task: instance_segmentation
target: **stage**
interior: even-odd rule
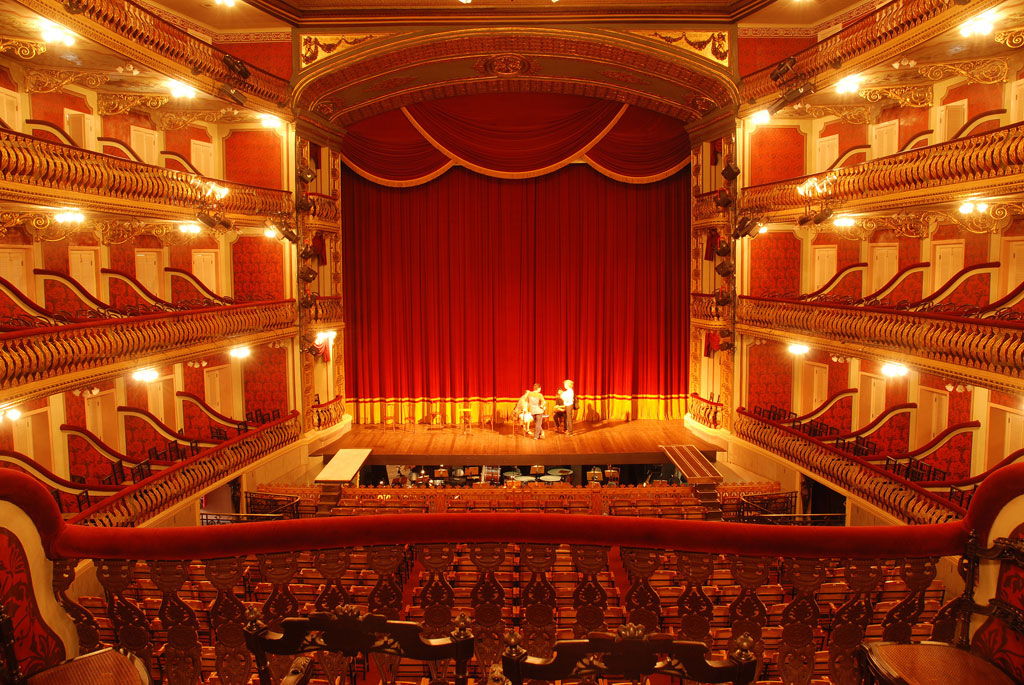
[[[575,436],[569,437],[549,429],[544,440],[535,440],[518,433],[513,437],[511,424],[503,423],[494,430],[474,425],[469,435],[464,435],[459,428],[418,426],[405,430],[377,424],[356,425],[334,445],[335,449],[371,448],[372,452],[366,463],[370,465],[440,463],[454,465],[472,465],[517,463],[510,455],[525,457],[523,463],[554,465],[573,463],[655,464],[669,462],[660,445],[691,444],[702,450],[716,450],[714,446],[700,439],[685,427],[685,421],[638,420],[627,422],[577,422]]]

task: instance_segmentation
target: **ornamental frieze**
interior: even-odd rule
[[[41,41],[35,41],[18,38],[0,36],[0,53],[7,53],[19,59],[32,59],[46,51],[46,44]]]
[[[113,115],[125,113],[137,107],[155,109],[169,102],[171,96],[158,94],[121,94],[99,93],[97,107],[99,115]]]
[[[729,41],[728,34],[723,31],[681,31],[659,30],[651,31],[631,31],[635,35],[654,40],[680,50],[693,53],[723,65],[727,65],[729,60]]]
[[[846,123],[864,125],[869,123],[870,109],[867,105],[811,105],[798,102],[793,108],[798,112],[813,118],[835,117]]]
[[[931,107],[933,100],[933,90],[931,85],[911,85],[907,86],[897,86],[860,89],[859,96],[872,103],[887,100],[896,100],[900,106],[911,107]]]
[[[984,59],[942,63],[920,66],[918,70],[921,75],[930,80],[935,81],[954,76],[962,76],[966,78],[968,83],[994,84],[1007,81],[1008,63],[1005,58],[988,58]]]
[[[73,70],[50,70],[35,69],[26,71],[26,93],[45,93],[62,91],[66,85],[79,84],[88,88],[96,88],[108,82],[110,76],[104,73]]]
[[[300,35],[300,69],[306,68],[332,55],[339,54],[355,47],[394,35],[390,33],[356,33],[358,34],[312,35]]]

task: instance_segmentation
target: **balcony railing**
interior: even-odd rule
[[[699,423],[709,428],[717,429],[720,423],[721,415],[724,405],[702,397],[695,393],[691,393],[688,407],[688,411],[691,417]]]
[[[118,362],[124,362],[178,348],[207,343],[222,342],[231,337],[285,329],[295,325],[296,313],[294,300],[277,301],[209,308],[195,311],[166,313],[16,331],[0,334],[0,390],[31,382]]]
[[[194,175],[160,167],[148,165],[67,145],[45,141],[32,136],[7,130],[0,130],[0,177],[3,181],[31,186],[30,193],[45,188],[56,194],[76,193],[192,209],[199,204],[202,197],[201,191],[188,182]],[[228,188],[230,192],[220,204],[228,214],[267,215],[291,210],[291,197],[286,191],[269,189],[219,181],[218,185]]]
[[[1019,379],[1024,377],[1024,322],[999,319],[975,319],[929,312],[913,312],[849,305],[817,303],[743,296],[738,301],[737,321],[740,325],[772,330],[781,330],[824,339],[831,342],[867,345]]]
[[[835,177],[829,197],[842,202],[913,191],[915,202],[920,202],[920,192],[927,189],[974,181],[992,181],[991,192],[998,192],[999,181],[1005,182],[1024,171],[1024,148],[1019,144],[1024,132],[1024,125],[1019,123],[978,134],[908,151],[829,172]],[[742,207],[777,212],[781,210],[804,208],[806,200],[796,189],[810,177],[805,176],[772,183],[743,188]]]
[[[143,480],[96,504],[76,517],[72,522],[105,527],[125,527],[140,524],[172,506],[180,503],[242,468],[296,440],[301,431],[297,411],[289,415],[202,451],[190,458]]]
[[[344,321],[344,316],[343,299],[339,296],[328,296],[328,297],[316,296],[315,303],[313,309],[313,321],[320,324],[336,323],[341,325]]]
[[[961,517],[965,513],[963,508],[942,497],[882,468],[786,426],[752,414],[740,408],[733,422],[733,431],[735,435],[784,458],[887,512],[891,515],[907,523],[938,523]]]
[[[445,635],[459,611],[471,615],[475,645],[473,674],[481,679],[501,655],[506,631],[518,629],[521,645],[533,656],[549,655],[558,628],[579,636],[632,623],[650,630],[673,631],[679,639],[703,642],[715,650],[730,649],[741,634],[750,634],[761,666],[786,683],[808,683],[811,670],[836,682],[859,682],[855,653],[864,636],[907,642],[914,639],[952,640],[956,627],[954,600],[935,613],[935,601],[951,600],[956,593],[934,582],[938,557],[964,553],[972,535],[988,541],[997,517],[1012,517],[1006,506],[1024,491],[1024,465],[1004,468],[979,488],[967,519],[944,524],[879,528],[821,528],[551,514],[420,514],[338,517],[200,527],[104,529],[65,524],[45,489],[21,473],[0,474],[0,498],[24,513],[28,531],[47,553],[53,566],[53,593],[78,629],[79,652],[95,651],[106,641],[132,651],[159,677],[175,668],[175,682],[199,682],[212,672],[226,685],[249,683],[254,663],[242,637],[247,605],[274,629],[307,602],[326,612],[351,603],[376,614],[422,622],[427,636]],[[107,598],[70,595],[77,573],[93,573]],[[896,601],[895,606],[876,614],[866,608],[879,601]],[[982,561],[982,573],[996,574],[997,561]],[[410,678],[430,677],[422,670],[408,672]],[[411,570],[414,555],[423,574]]]
[[[785,77],[799,82],[810,80],[829,69],[834,69],[836,64],[845,64],[857,56],[891,42],[896,37],[939,15],[953,5],[949,0],[895,0],[885,6],[867,15],[826,39],[793,55],[796,59],[792,74]],[[739,102],[752,101],[778,92],[780,86],[769,77],[775,68],[774,64],[742,77]]]
[[[241,80],[225,65],[224,58],[228,53],[197,38],[130,0],[74,0],[68,7],[74,6],[76,13],[95,23],[97,28],[78,21],[68,27],[94,39],[103,32],[94,29],[101,27],[130,42],[135,49],[146,48],[175,63],[191,69],[193,74],[206,76],[219,83],[228,83],[245,93],[259,97],[284,107],[291,97],[291,88],[288,80],[269,73],[250,64],[245,64],[250,76]]]
[[[312,203],[312,206],[309,213],[309,218],[315,220],[326,223],[336,225],[340,219],[340,213],[338,200],[326,195],[314,193],[310,193],[308,197]]]
[[[722,209],[716,204],[714,200],[718,193],[718,190],[694,195],[692,209],[693,219],[697,222],[714,218],[722,214]]]
[[[345,412],[345,405],[343,396],[339,396],[325,403],[313,405],[311,407],[313,426],[314,430],[324,430],[338,424],[344,416]]]
[[[690,318],[708,321],[720,321],[721,317],[713,294],[699,293],[691,293],[690,308]]]

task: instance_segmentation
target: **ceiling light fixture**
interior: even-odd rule
[[[751,124],[755,125],[760,125],[767,124],[771,118],[771,114],[766,110],[761,110],[751,115],[750,120]]]
[[[850,217],[837,217],[833,222],[836,227],[847,228],[853,227],[856,223],[854,219]]]
[[[807,345],[795,343],[789,345],[787,349],[791,354],[798,355],[803,355],[808,353],[810,349]]]
[[[777,82],[792,70],[798,59],[794,56],[789,56],[778,63],[769,75],[770,79]]]
[[[48,20],[43,19],[41,23],[41,32],[44,43],[62,43],[69,47],[75,44],[75,35],[58,25]]]
[[[221,6],[232,8],[235,4],[235,0],[215,0],[216,5]]]
[[[197,234],[201,232],[201,229],[199,225],[195,223],[186,223],[179,226],[179,232],[186,234]]]
[[[54,215],[54,220],[58,223],[62,224],[71,223],[81,224],[84,220],[84,215],[76,210],[66,210],[68,211],[61,212]]]
[[[978,16],[968,20],[961,25],[960,34],[965,37],[969,37],[981,35],[987,35],[992,32],[997,16],[995,10],[990,9]]]
[[[175,98],[192,99],[196,94],[196,90],[190,86],[175,80],[169,80],[166,84],[170,91],[171,96]]]
[[[248,358],[251,354],[251,350],[247,347],[235,347],[230,350],[229,354],[232,358],[241,359]]]
[[[901,364],[893,363],[885,363],[881,368],[882,374],[890,378],[897,377],[902,377],[907,375],[908,371],[907,367]]]
[[[839,94],[856,93],[859,89],[862,78],[858,73],[853,75],[849,75],[839,80],[836,85],[836,90]]]
[[[143,369],[136,371],[131,375],[134,380],[148,383],[157,380],[159,373],[154,369],[150,368],[148,369]]]
[[[283,123],[281,119],[275,116],[267,114],[260,114],[259,116],[261,124],[264,128],[280,129]]]

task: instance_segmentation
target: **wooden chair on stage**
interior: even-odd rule
[[[397,429],[397,420],[396,416],[399,409],[392,405],[385,405],[383,421],[385,428],[390,426],[393,431]]]
[[[497,411],[496,406],[496,402],[492,402],[489,409],[483,410],[482,408],[479,420],[481,431],[485,425],[489,425],[492,431],[495,430]]]
[[[417,422],[416,417],[416,409],[415,404],[411,404],[406,410],[405,414],[404,427],[406,429],[411,425],[414,432],[415,432]]]

